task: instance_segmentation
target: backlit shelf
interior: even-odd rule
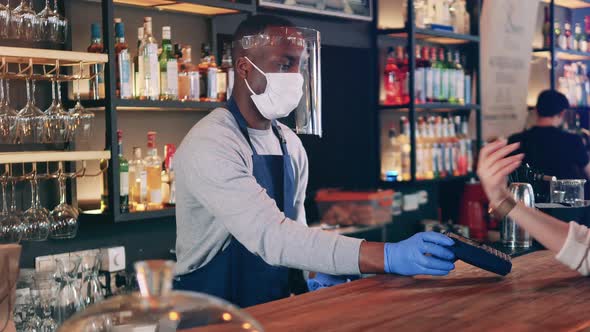
[[[480,39],[479,36],[464,34],[458,34],[453,32],[440,30],[435,30],[420,28],[414,28],[416,38],[425,42],[428,42],[440,44],[445,44],[449,45],[454,44],[478,43]],[[398,38],[407,38],[409,32],[407,28],[401,28],[397,29],[381,29],[377,31],[381,35]]]
[[[424,104],[417,104],[414,106],[417,111],[437,111],[444,112],[455,111],[459,111],[480,110],[480,105],[470,104],[466,105],[447,103],[426,103]],[[407,104],[403,105],[390,105],[382,104],[378,107],[382,110],[389,110],[408,111],[411,106]]]

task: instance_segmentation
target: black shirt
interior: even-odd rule
[[[509,138],[509,143],[521,142],[521,146],[516,153],[525,153],[524,163],[528,163],[531,167],[539,170],[547,175],[554,176],[560,179],[586,179],[584,168],[589,164],[589,158],[581,138],[573,134],[568,133],[555,127],[534,127],[526,131],[514,135]]]

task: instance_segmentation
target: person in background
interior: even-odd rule
[[[590,231],[587,227],[574,222],[566,223],[537,210],[516,202],[511,196],[507,188],[507,176],[519,167],[526,157],[523,153],[511,155],[520,148],[520,143],[515,143],[508,145],[506,140],[499,140],[485,146],[480,152],[477,172],[484,190],[489,199],[492,213],[496,219],[500,220],[507,216],[513,220],[546,248],[556,253],[556,259],[571,268],[586,276],[590,274]]]
[[[399,243],[379,243],[365,241],[307,227],[304,205],[308,176],[308,160],[304,147],[296,134],[277,120],[286,116],[298,106],[302,98],[304,79],[300,68],[306,57],[306,41],[302,39],[302,32],[285,19],[264,15],[253,15],[242,22],[233,36],[235,78],[234,89],[226,107],[214,110],[191,129],[178,149],[174,160],[177,182],[176,224],[177,228],[175,282],[176,289],[208,293],[245,307],[280,299],[290,295],[289,268],[318,272],[333,275],[358,275],[362,273],[392,273],[400,275],[447,275],[454,267],[454,254],[447,248],[455,243],[450,238],[438,233],[420,233]]]
[[[559,128],[563,124],[565,111],[570,107],[565,95],[553,90],[544,90],[538,97],[536,109],[537,115],[535,126],[523,132],[511,136],[508,140],[508,144],[517,142],[521,145],[514,153],[524,153],[524,162],[543,173],[561,179],[581,179],[590,178],[590,161],[581,137],[574,134],[568,133]]]

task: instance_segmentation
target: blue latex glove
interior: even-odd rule
[[[361,278],[358,276],[344,275],[338,276],[320,273],[317,273],[315,278],[311,278],[307,280],[308,290],[312,291],[341,284],[347,282]]]
[[[454,245],[454,241],[448,237],[442,234],[434,232],[424,232],[417,234],[406,240],[396,243],[386,243],[384,248],[385,266],[385,272],[390,273],[408,276],[417,275],[426,275],[443,276],[448,274],[454,267],[455,255],[446,247]]]

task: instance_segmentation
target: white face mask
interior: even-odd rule
[[[301,73],[265,73],[249,59],[245,57],[258,71],[266,77],[267,83],[265,91],[257,95],[249,85],[247,79],[244,79],[247,86],[252,94],[251,98],[263,117],[269,120],[274,120],[288,116],[298,105],[303,95],[303,87],[304,79]]]

